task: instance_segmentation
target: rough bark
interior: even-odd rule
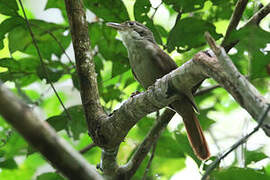
[[[5,119],[9,123],[36,149],[47,159],[50,161],[53,166],[57,169],[65,176],[70,179],[80,179],[85,180],[94,179],[99,180],[103,179],[89,163],[69,144],[64,140],[58,136],[54,129],[45,121],[42,121],[33,113],[31,108],[26,104],[21,101],[0,82],[0,113]]]

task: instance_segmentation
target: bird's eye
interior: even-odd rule
[[[134,22],[128,22],[129,27],[130,26],[133,26],[134,24]]]

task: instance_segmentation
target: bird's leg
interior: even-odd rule
[[[132,93],[130,97],[133,97],[141,93],[137,90],[136,91]]]

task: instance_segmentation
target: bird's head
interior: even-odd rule
[[[110,22],[106,24],[106,25],[115,29],[118,31],[121,37],[123,42],[127,45],[136,41],[146,40],[151,42],[155,44],[155,40],[153,34],[147,27],[142,24],[135,21],[127,21],[120,24],[118,23],[114,23]]]

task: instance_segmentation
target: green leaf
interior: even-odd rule
[[[50,67],[47,67],[46,70],[47,73],[45,73],[42,67],[43,66],[39,66],[37,69],[37,73],[40,79],[43,80],[41,79],[46,79],[46,81],[48,84],[50,79],[51,82],[56,82],[61,78],[64,73],[64,70]]]
[[[249,58],[248,56],[244,54],[245,50],[245,49],[241,48],[243,47],[237,46],[237,53],[232,55],[230,55],[230,57],[240,73],[244,75],[248,75],[249,71],[248,72],[250,64],[248,60]]]
[[[24,23],[22,18],[20,17],[13,17],[11,18],[5,19],[0,25],[0,49],[2,49],[4,47],[3,42],[6,33],[10,32],[10,31],[18,26],[22,25]]]
[[[233,12],[236,2],[236,0],[229,0],[225,1],[219,0],[211,0],[211,1],[213,4],[208,11],[207,21],[208,20],[212,22],[218,22],[218,20],[230,20],[230,18]],[[205,15],[205,12],[204,13]]]
[[[237,180],[241,179],[248,180],[258,180],[256,179],[263,180],[269,180],[270,176],[266,174],[261,171],[256,170],[248,168],[244,168],[230,167],[232,168],[224,169],[223,169],[219,171],[214,171],[211,175],[211,179],[226,180]]]
[[[95,14],[98,18],[101,18],[105,20],[105,21],[118,22],[122,22],[128,20],[129,18],[126,8],[123,3],[122,1],[109,0],[103,1],[105,0],[94,0],[88,1],[90,0],[84,0],[84,3],[85,7]]]
[[[240,51],[240,55],[244,54],[244,52],[248,51],[250,56],[249,57],[245,59],[247,64],[248,64],[246,68],[246,69],[250,70],[249,74],[251,79],[269,77],[268,73],[267,72],[267,66],[270,62],[270,53],[266,51],[263,50],[270,41],[270,32],[264,30],[259,27],[251,25],[251,26],[246,27],[232,33],[228,42],[234,42],[240,39],[241,39],[236,47]],[[248,60],[248,59],[251,59],[249,65]],[[237,60],[233,61],[236,63]],[[238,61],[241,60],[240,58]]]
[[[65,10],[65,5],[64,0],[48,0],[46,5],[45,10],[47,9],[54,8],[58,8],[62,10]]]
[[[126,139],[132,139],[132,141],[136,141],[140,142],[144,139],[151,128],[155,121],[155,119],[153,118],[149,118],[151,117],[146,116],[137,123],[136,126],[131,129],[126,137]],[[136,150],[136,149],[137,148],[133,149]],[[129,155],[132,156],[132,154]]]
[[[70,127],[73,134],[74,139],[79,139],[79,135],[82,133],[88,132],[87,131],[87,127],[86,120],[84,115],[84,111],[82,105],[79,105],[75,106],[68,108],[68,112],[70,113],[72,120],[70,124],[68,122],[68,124]]]
[[[28,97],[34,101],[38,101],[40,97],[40,95],[37,91],[29,89],[30,90],[26,89],[23,89],[23,91]]]
[[[35,154],[35,155],[28,156],[26,159],[21,162],[19,167],[16,169],[2,169],[1,173],[0,174],[0,179],[11,180],[17,180],[15,179],[24,180],[28,180],[33,178],[36,171],[39,166],[45,163],[45,161],[39,154]]]
[[[101,153],[101,148],[95,147],[93,148],[92,148],[88,151],[84,153],[83,154],[84,158],[90,163],[94,165],[98,165],[96,164],[100,163]],[[88,134],[89,133],[85,133],[81,135],[78,143],[75,144],[77,144],[76,149],[80,150],[92,143],[93,143],[91,139]]]
[[[22,58],[16,61],[20,62],[19,63],[21,68],[21,71],[36,72],[36,68],[40,65],[40,61],[37,58],[33,57],[28,57],[26,58]]]
[[[266,46],[266,44],[270,42],[270,32],[264,30],[259,27],[254,25],[250,25],[250,26],[241,29],[232,33],[228,41],[229,42],[233,42],[237,40],[241,39],[241,40],[238,45],[239,46],[240,46],[244,49],[249,51],[253,53],[256,53],[259,49],[267,47]]]
[[[12,16],[18,16],[18,12],[17,11],[19,10],[18,7],[16,0],[3,0],[1,1],[0,2],[0,13],[5,15]]]
[[[0,59],[0,65],[1,67],[5,67],[9,69],[10,70],[16,71],[17,69],[17,71],[20,70],[20,66],[19,62],[18,62],[12,58],[2,58],[4,59]]]
[[[103,63],[103,59],[99,56],[98,55],[94,57],[95,69],[96,73],[97,71],[98,77],[97,77],[99,81],[99,78],[101,78],[100,76],[101,70],[102,70],[104,66]]]
[[[49,118],[46,120],[56,131],[60,131],[66,128],[67,128],[67,124],[68,120],[66,116],[64,115],[59,115],[57,116],[53,116]]]
[[[51,172],[47,173],[44,173],[38,176],[37,179],[38,180],[65,180],[65,178],[64,178],[58,174],[56,173]]]
[[[8,71],[6,72],[0,73],[0,79],[5,82],[6,81],[15,81],[21,85],[21,86],[25,86],[30,84],[37,80],[38,78],[36,75],[36,69],[39,64],[39,62],[37,59],[33,58],[29,57],[31,58],[24,58],[17,60],[10,58],[6,58],[0,59],[0,66],[8,68]]]
[[[146,157],[142,162],[138,169],[135,173],[133,177],[134,180],[137,180],[142,179],[143,176],[146,168],[147,166],[147,164],[149,160],[150,156],[146,156]],[[150,177],[153,176],[151,169],[152,169],[151,167],[150,172],[148,172],[148,174]]]
[[[164,0],[163,2],[168,5],[172,5],[174,10],[177,12],[182,11],[180,12],[185,13],[195,11],[203,8],[204,2],[205,4],[205,0],[188,1],[186,0]]]
[[[0,158],[0,168],[7,169],[14,169],[18,168],[16,161],[12,158],[8,159],[4,159]]]
[[[56,95],[54,93],[53,95],[48,97],[44,99],[43,98],[40,105],[41,109],[42,107],[46,113],[47,116],[49,117],[61,114],[62,110],[62,107]],[[58,94],[63,102],[65,102],[66,97],[63,93],[58,91]]]
[[[135,4],[134,5],[134,14],[136,21],[143,23],[152,31],[155,39],[158,44],[162,44],[162,40],[161,39],[160,34],[154,24],[152,19],[149,18],[147,14],[150,10],[151,8],[151,4],[149,0],[136,0]]]
[[[142,138],[144,138],[148,133],[151,128],[154,124],[155,122],[155,118],[149,117],[147,116],[143,118],[135,125],[138,127],[137,135],[141,137]]]
[[[4,157],[7,159],[13,158],[14,156],[19,155],[25,155],[27,151],[27,144],[25,140],[17,133],[16,132],[12,132],[12,133],[8,139],[7,138],[7,143],[1,148],[5,153]]]
[[[77,72],[74,72],[71,74],[73,85],[76,89],[80,90],[80,84]]]
[[[93,24],[89,24],[89,34],[91,41],[91,47],[93,48],[98,45],[99,52],[105,60],[109,60],[113,61],[112,76],[116,76],[125,72],[129,69],[128,57],[126,48],[123,45],[121,41],[116,39],[115,37],[117,33],[114,29],[108,27],[101,23],[91,23]],[[96,58],[95,56],[95,64],[96,64],[98,68],[103,68],[103,63],[101,58],[97,56]],[[98,74],[100,69],[97,69]]]
[[[67,48],[71,41],[70,37],[63,34],[65,31],[65,26],[60,25],[39,20],[30,20],[30,24],[35,38],[43,58],[50,59],[53,54],[59,57],[63,54],[63,49]],[[33,55],[37,55],[37,51],[34,45],[33,45],[31,36],[30,36],[28,28],[23,24],[19,26],[17,26],[10,31],[8,35],[9,45],[9,49],[11,53],[18,51]],[[55,37],[57,40],[56,42]]]
[[[219,39],[223,35],[216,33],[214,25],[206,21],[192,17],[188,17],[188,18],[181,19],[181,20],[177,22],[169,34],[169,36],[167,45],[168,47],[168,51],[171,52],[175,49],[179,52],[187,51],[191,49],[192,48],[196,48],[205,45],[206,43],[204,36],[204,32],[208,31],[215,40]]]
[[[149,0],[136,0],[135,4],[134,5],[134,15],[136,20],[142,22],[143,22],[147,19],[148,19],[147,13],[149,12],[151,8],[151,4]]]
[[[155,25],[155,27],[162,37],[167,38],[169,34],[165,28],[160,25]]]
[[[120,101],[122,99],[120,98],[123,92],[117,87],[116,87],[113,85],[111,86],[106,87],[106,89],[103,89],[103,93],[102,91],[101,95],[105,102],[108,102],[113,99],[116,100]]]
[[[260,150],[257,150],[253,151],[246,151],[245,154],[245,165],[248,165],[254,162],[257,162],[264,159],[268,157],[268,155],[267,157],[264,153],[259,151]]]
[[[267,71],[267,67],[270,63],[270,53],[266,54],[266,55],[259,51],[256,52],[256,53],[251,56],[252,57],[251,61],[250,72],[250,78],[253,79],[260,78],[269,77],[269,75]]]
[[[83,107],[81,105],[78,105],[70,107],[67,110],[71,117],[71,121],[70,118],[69,120],[64,110],[61,114],[61,115],[51,117],[46,120],[46,121],[58,131],[70,128],[74,139],[76,140],[79,139],[79,135],[82,133],[85,133],[87,130],[87,126],[86,121],[84,115]]]
[[[12,58],[4,58],[0,59],[0,66],[8,68],[10,72],[35,72],[35,69],[38,67],[39,63],[38,59],[30,57],[26,57],[28,58],[22,58],[18,60],[16,60]]]
[[[203,130],[205,130],[209,129],[210,126],[215,123],[215,121],[209,118],[207,115],[209,111],[213,110],[213,108],[209,108],[205,109],[200,109],[200,114],[198,114],[198,118],[200,122],[200,124]]]
[[[30,37],[29,33],[26,28],[22,26],[19,26],[13,29],[13,30],[9,32],[8,38],[9,42],[9,49],[11,53],[12,53],[18,50],[24,52],[26,48],[32,41],[31,37]],[[18,43],[19,42],[21,43]]]
[[[185,158],[173,158],[161,157],[157,157],[159,158],[154,158],[152,162],[151,169],[154,175],[155,174],[159,174],[162,178],[160,179],[170,179],[170,177],[178,171],[179,171],[186,167],[185,162]]]
[[[265,175],[266,173],[269,177],[270,175],[270,164],[269,163],[264,167]]]
[[[156,149],[156,155],[158,156],[170,158],[179,158],[184,157],[185,150],[183,147],[183,143],[185,142],[177,142],[179,141],[172,137],[172,133],[169,133],[167,129],[166,131],[164,131],[158,141]]]
[[[178,132],[174,133],[176,140],[177,144],[180,144],[178,145],[179,147],[179,151],[180,151],[186,155],[190,156],[197,164],[199,167],[201,163],[201,162],[196,156],[194,153],[192,148],[188,140],[188,137],[185,135]]]

